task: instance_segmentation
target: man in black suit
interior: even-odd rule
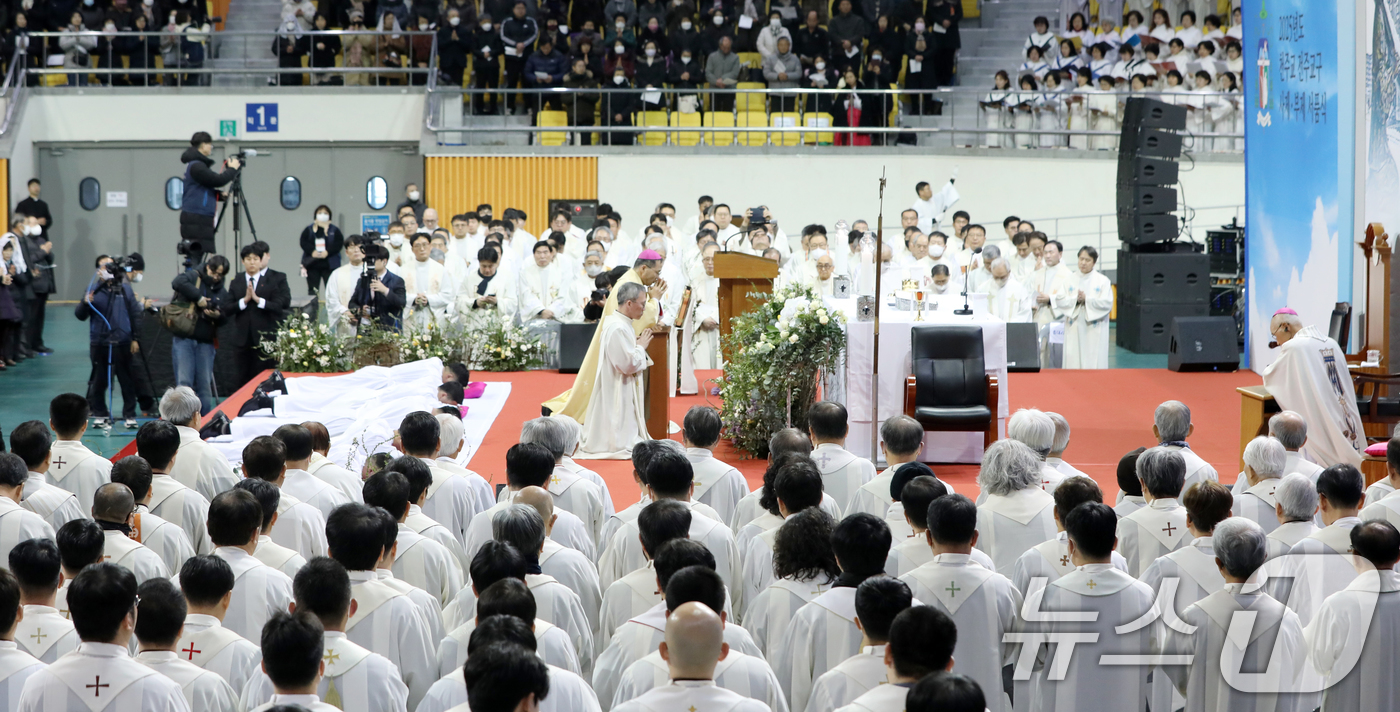
[[[245,272],[233,279],[225,296],[222,308],[226,316],[233,318],[234,330],[230,345],[234,350],[239,368],[239,383],[245,383],[251,380],[262,370],[276,367],[277,361],[265,357],[259,346],[263,339],[271,338],[288,313],[291,301],[290,290],[285,274],[266,268],[270,250],[266,242],[257,241],[243,247],[239,253]]]
[[[371,318],[382,326],[396,331],[400,329],[402,312],[407,303],[405,282],[400,276],[388,271],[389,255],[387,248],[378,243],[368,243],[363,248],[366,262],[373,261],[374,276],[366,282],[362,280],[356,287],[349,303],[350,311],[357,316],[353,323],[358,327],[360,319]]]

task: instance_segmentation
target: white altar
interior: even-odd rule
[[[962,295],[933,295],[921,321],[916,321],[914,312],[898,311],[887,303],[881,311],[879,403],[879,423],[903,412],[906,378],[912,374],[911,351],[911,334],[913,326],[924,324],[938,325],[973,324],[983,328],[985,368],[988,374],[997,376],[999,384],[998,405],[998,437],[1004,437],[1006,419],[1009,415],[1005,322],[987,312],[985,294],[973,294],[971,298],[972,316],[960,316],[952,313],[963,306]],[[829,300],[833,306],[847,315],[847,352],[841,372],[824,379],[824,398],[843,402],[848,409],[850,430],[846,445],[848,450],[861,457],[869,457],[871,445],[871,391],[874,323],[856,321],[855,299]],[[926,436],[921,460],[928,462],[980,463],[983,450],[982,433],[928,432]]]

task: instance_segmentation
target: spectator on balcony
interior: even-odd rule
[[[597,76],[588,66],[587,60],[581,56],[573,56],[571,60],[571,70],[563,79],[563,86],[571,90],[564,95],[564,106],[569,115],[569,120],[572,125],[590,127],[594,125],[594,119],[599,97],[597,90],[600,86]],[[592,132],[585,131],[577,133],[578,145],[591,145]]]
[[[658,28],[664,27],[667,17],[667,5],[660,0],[644,0],[636,4],[636,27],[646,28],[652,18],[657,19]]]
[[[310,0],[282,0],[281,18],[284,24],[288,22],[295,22],[303,32],[314,28],[313,19],[316,15],[316,5]]]
[[[447,21],[438,31],[438,55],[440,72],[453,87],[463,86],[463,79],[468,57],[472,50],[471,36],[468,29],[469,25],[463,25],[463,19],[458,8],[449,5],[446,16]]]
[[[763,74],[769,89],[796,89],[799,85],[798,81],[802,76],[801,64],[796,55],[790,51],[791,41],[786,37],[779,37],[774,54],[763,59]],[[774,95],[771,100],[771,110],[785,112],[795,111],[796,95]]]
[[[830,58],[831,50],[830,38],[828,32],[818,24],[820,15],[815,9],[805,13],[805,23],[796,33],[793,39],[793,48],[805,70],[813,67],[818,58],[825,60]],[[836,84],[834,79],[832,85]]]
[[[502,23],[500,34],[504,47],[505,78],[504,87],[507,91],[514,90],[520,85],[528,52],[539,36],[539,27],[534,18],[527,15],[527,7],[524,0],[516,0],[513,6],[512,15]],[[508,114],[515,103],[513,95],[508,94],[506,100]]]
[[[701,33],[700,50],[700,55],[708,61],[708,57],[719,50],[720,40],[725,37],[729,37],[731,41],[731,49],[735,31],[735,25],[728,20],[722,9],[715,9],[705,15],[708,21]]]
[[[490,14],[482,14],[479,19],[479,28],[473,35],[473,50],[474,62],[473,67],[474,85],[477,90],[497,89],[500,79],[500,59],[503,55],[503,45],[500,35],[495,29]],[[484,94],[473,95],[472,106],[472,114],[489,114],[493,115],[497,113],[497,92],[491,91]]]
[[[590,19],[583,22],[579,27],[579,31],[573,34],[571,46],[577,48],[579,44],[588,41],[594,49],[595,60],[601,60],[603,41],[602,34],[596,29],[602,22],[596,22]]]
[[[303,36],[301,40],[303,53],[309,55],[309,68],[336,68],[336,60],[342,49],[341,37],[334,35],[308,35]],[[312,72],[312,84],[337,85],[343,84],[342,78],[332,73],[320,72]],[[314,30],[323,31],[328,29],[327,16],[318,14],[314,19]]]
[[[376,23],[381,30],[385,29],[385,15],[392,16],[395,25],[399,28],[409,27],[409,21],[410,9],[407,0],[381,0],[378,4],[378,13],[376,19]]]
[[[701,36],[690,16],[683,16],[675,23],[668,23],[668,44],[670,51],[670,55],[673,59],[680,57],[683,51],[689,51],[693,58],[700,56]],[[699,59],[692,59],[698,63]]]
[[[679,50],[677,58],[670,66],[668,76],[668,82],[678,93],[678,106],[689,105],[698,105],[695,93],[683,93],[687,90],[694,90],[703,80],[703,74],[698,60],[690,48]]]
[[[442,23],[441,0],[413,0],[410,9],[410,16],[414,16],[426,19],[430,25],[430,29],[435,31]]]
[[[787,39],[791,49],[792,37],[790,31],[782,25],[781,13],[775,10],[769,13],[768,25],[759,32],[756,41],[756,48],[761,56],[764,63],[766,76],[766,68],[769,58],[775,56],[778,52],[778,42],[782,39]]]
[[[477,18],[477,9],[475,0],[446,0],[445,5],[445,11],[457,10],[460,20],[460,26],[466,28],[471,28],[475,26]],[[447,12],[443,12],[443,17],[447,17]]]
[[[880,15],[875,21],[874,26],[868,38],[866,53],[871,54],[880,52],[886,64],[894,68],[894,72],[897,76],[903,60],[905,44],[906,30],[897,26],[889,15]]]
[[[156,83],[155,75],[135,72],[142,70],[147,70],[156,68],[155,58],[159,53],[159,36],[152,35],[143,37],[135,36],[125,36],[114,38],[113,43],[117,55],[127,57],[128,68],[133,71],[122,81],[129,85],[145,86]],[[149,26],[145,15],[136,12],[131,30],[135,32],[146,32]],[[22,15],[17,15],[17,21]]]
[[[541,38],[548,37],[556,50],[561,53],[566,55],[569,53],[571,45],[568,34],[560,31],[560,27],[559,20],[555,17],[550,16],[545,23],[545,28]]]
[[[302,66],[301,59],[306,53],[301,41],[302,35],[299,26],[295,21],[286,20],[272,44],[271,51],[277,59],[279,69],[295,69],[300,70]],[[276,83],[282,86],[299,86],[303,84],[301,72],[278,72]]]
[[[604,0],[572,0],[568,11],[567,24],[569,28],[576,30],[584,28],[586,24],[591,23],[594,29],[605,21],[606,17],[603,12]],[[580,33],[576,32],[575,37],[576,41]]]
[[[433,34],[417,34],[410,37],[408,60],[412,67],[422,70],[428,70],[432,58]],[[423,16],[415,16],[416,29],[421,33],[431,33],[434,29],[428,18]],[[427,83],[427,73],[412,73],[410,83],[414,85],[423,85]]]
[[[878,49],[871,57],[860,77],[860,88],[867,90],[886,90],[892,88],[897,77],[893,69],[884,59]],[[865,113],[861,123],[865,126],[885,126],[887,118],[897,100],[894,95],[869,93],[862,97],[863,106]],[[877,135],[872,142],[876,145],[884,145],[884,136]]]
[[[960,1],[934,0],[927,11],[929,24],[943,27],[943,32],[936,32],[935,42],[932,49],[935,81],[939,87],[952,85],[956,67],[956,54],[961,47],[960,22],[963,16],[963,7]]]
[[[864,18],[859,15],[853,14],[851,0],[839,0],[837,7],[837,15],[828,22],[828,33],[833,44],[839,52],[848,54],[853,49],[859,52],[863,41],[869,33],[869,25]]]
[[[613,36],[631,28],[637,26],[637,6],[635,0],[608,0],[603,9],[604,15],[607,20],[609,29],[605,37],[610,41]],[[622,28],[617,27],[618,15],[622,16]]]
[[[604,46],[613,45],[620,41],[627,47],[629,51],[634,51],[637,46],[637,40],[627,15],[620,12],[616,12],[611,15],[613,22],[608,27],[604,35]]]
[[[714,89],[733,89],[737,84],[741,67],[739,57],[732,51],[733,39],[726,35],[720,38],[718,49],[707,58],[705,69],[706,80]],[[714,111],[723,112],[733,111],[735,101],[734,93],[714,95],[712,103]],[[849,0],[842,0],[848,4]]]
[[[634,77],[636,86],[644,91],[640,94],[640,111],[658,111],[663,109],[663,99],[661,91],[665,86],[667,77],[667,64],[655,42],[649,40],[644,43],[642,54],[635,63]]]
[[[347,35],[343,41],[344,55],[343,66],[347,68],[364,68],[377,66],[376,37],[369,35]],[[348,73],[345,80],[347,85],[368,86],[375,84],[374,79],[367,73]],[[347,29],[358,32],[365,30],[363,13],[351,11]]]
[[[640,46],[644,48],[648,42],[654,43],[657,50],[657,57],[663,60],[671,57],[670,43],[663,25],[663,19],[652,17],[643,21],[644,25],[638,34],[637,38]]]
[[[68,68],[90,68],[89,55],[96,46],[97,38],[90,34],[81,34],[87,32],[83,25],[83,18],[81,13],[75,11],[70,15],[69,24],[62,28],[58,42],[59,48],[63,53],[63,67]],[[67,75],[69,85],[86,85],[89,79],[86,72]]]
[[[602,94],[602,111],[603,125],[609,127],[632,127],[632,115],[637,106],[636,92],[624,91],[632,87],[624,68],[618,66],[610,73],[611,79],[607,88],[615,91]],[[602,132],[601,145],[632,145],[634,140],[634,132]]]
[[[832,89],[836,88],[841,79],[840,73],[828,63],[825,58],[818,56],[811,67],[805,70],[802,87],[814,89]],[[809,96],[807,106],[808,110],[831,113],[836,100],[833,94],[815,94]]]
[[[555,49],[552,41],[547,35],[540,38],[535,52],[530,55],[526,62],[524,80],[528,87],[540,89],[561,87],[563,79],[568,70],[568,62],[566,57]],[[549,108],[557,110],[562,108],[557,94],[547,94],[534,96],[529,103],[537,112],[547,104]]]
[[[603,63],[603,69],[604,75],[611,75],[616,70],[622,70],[630,80],[635,74],[635,59],[630,47],[619,41],[614,41],[611,45],[611,50],[606,56]]]
[[[602,65],[600,53],[594,51],[593,40],[587,36],[581,36],[575,43],[570,53],[570,59],[583,59],[586,63],[589,70],[597,77],[602,76]]]
[[[928,40],[932,39],[932,34],[911,34],[914,43],[909,52],[904,84],[907,90],[929,90],[938,88],[931,59],[932,55]],[[917,115],[926,115],[935,113],[935,108],[940,102],[932,95],[916,93],[911,95],[911,112]]]
[[[40,28],[31,27],[28,14],[24,11],[15,12],[13,26],[4,30],[3,35],[3,49],[6,57],[13,57],[16,51],[23,51],[25,66],[29,68],[39,68],[43,66],[41,50],[43,44],[41,40],[29,37],[30,31],[39,31]],[[37,84],[38,76],[29,76],[30,85]]]

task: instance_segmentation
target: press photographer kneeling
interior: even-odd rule
[[[372,242],[363,246],[364,256],[364,268],[349,304],[351,314],[350,321],[357,331],[361,330],[372,322],[377,322],[380,326],[397,331],[400,327],[402,312],[407,303],[405,283],[401,277],[388,271],[388,250],[382,244]]]
[[[171,286],[175,293],[171,305],[161,311],[162,324],[172,332],[172,362],[177,385],[191,387],[200,398],[202,415],[213,409],[216,390],[213,372],[216,348],[214,342],[218,328],[227,320],[220,307],[225,298],[224,280],[230,269],[230,263],[223,255],[210,255],[201,265],[187,266],[186,270],[174,278]]]

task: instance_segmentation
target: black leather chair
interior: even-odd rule
[[[1351,318],[1351,305],[1347,302],[1338,302],[1330,316],[1329,325],[1329,337],[1337,341],[1345,350],[1348,346]]]
[[[984,448],[997,440],[998,379],[986,373],[981,326],[924,325],[914,327],[911,332],[912,375],[907,378],[904,413],[919,421],[926,431],[980,432],[984,433]]]

